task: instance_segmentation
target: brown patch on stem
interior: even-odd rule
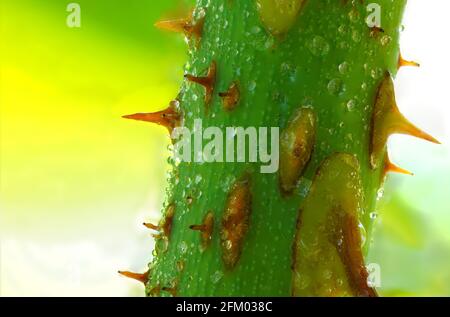
[[[367,280],[368,274],[365,267],[362,252],[362,233],[360,230],[359,215],[361,215],[364,207],[364,191],[362,186],[360,165],[356,156],[345,153],[334,153],[322,162],[315,175],[307,197],[303,202],[298,215],[297,228],[293,248],[293,256],[292,267],[293,271],[292,284],[292,296],[376,296],[375,290],[369,287]]]
[[[316,129],[316,117],[314,111],[308,108],[299,108],[294,114],[289,121],[287,126],[282,132],[280,138],[280,160],[279,179],[280,189],[283,195],[287,196],[291,195],[296,187],[298,182],[311,158],[315,143]]]
[[[246,174],[246,175],[236,182],[231,189],[228,195],[222,220],[221,230],[220,234],[221,238],[222,258],[227,269],[233,269],[239,260],[243,249],[244,240],[247,233],[248,232],[252,203],[251,185],[250,176]]]
[[[374,26],[375,27],[370,27],[370,36],[374,38],[378,37],[381,33],[385,33],[385,30],[383,28]]]
[[[211,102],[214,90],[217,72],[217,68],[216,63],[217,62],[213,61],[208,69],[207,75],[203,77],[199,77],[188,74],[185,75],[185,78],[190,81],[201,85],[205,88],[205,102],[206,106],[209,106],[210,102]]]
[[[165,216],[160,226],[162,231],[162,232],[167,239],[169,239],[171,234],[175,212],[175,204],[171,203],[167,208]]]
[[[355,216],[347,212],[343,212],[335,209],[331,214],[333,226],[331,226],[332,229],[330,237],[330,242],[334,244],[345,267],[347,274],[349,284],[353,291],[354,296],[363,297],[378,297],[376,290],[368,286],[368,274],[362,253],[361,238],[359,230],[358,221]]]

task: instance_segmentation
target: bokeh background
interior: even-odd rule
[[[156,30],[152,24],[164,15],[178,15],[192,1],[162,0],[77,0],[81,7],[81,28],[68,28],[66,7],[70,0],[0,0],[1,19],[0,78],[0,294],[4,296],[143,296],[143,287],[117,275],[118,268],[145,271],[154,244],[141,222],[156,220],[163,200],[168,140],[163,128],[123,120],[120,115],[163,109],[176,94],[182,78],[186,50],[182,38]],[[410,0],[405,16],[402,46],[404,57],[421,61],[421,69],[401,69],[396,81],[399,106],[406,116],[445,143],[438,146],[402,136],[391,137],[390,148],[394,162],[416,173],[414,177],[391,175],[379,207],[376,231],[368,261],[381,266],[381,294],[392,296],[450,296],[450,102],[448,96],[450,69],[448,60],[450,49],[447,37],[450,2],[446,0]]]

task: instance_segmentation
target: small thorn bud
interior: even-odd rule
[[[212,98],[215,85],[217,69],[216,63],[217,62],[213,61],[210,66],[208,70],[207,75],[203,77],[198,77],[188,74],[185,75],[185,78],[190,81],[201,85],[205,88],[205,104],[208,106],[210,103]]]
[[[202,232],[206,230],[206,226],[204,225],[192,225],[189,227],[191,230],[198,231]]]
[[[377,37],[380,33],[384,33],[385,32],[383,28],[377,27],[375,26],[370,28],[370,36],[373,37]]]
[[[233,82],[227,91],[219,93],[219,96],[222,97],[223,101],[223,106],[226,111],[230,111],[234,110],[240,98],[240,91],[237,82]]]
[[[214,216],[212,212],[210,211],[206,215],[203,220],[203,224],[199,225],[191,225],[189,228],[192,230],[201,232],[202,244],[203,248],[209,247],[208,246],[211,241],[213,228],[214,226]]]
[[[173,204],[171,204],[167,207],[166,212],[164,218],[161,225],[160,225],[162,232],[167,239],[169,239],[171,233],[173,221],[175,213],[175,205]]]

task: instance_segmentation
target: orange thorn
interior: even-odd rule
[[[386,153],[385,164],[384,171],[384,175],[386,175],[388,173],[396,173],[413,176],[415,175],[411,172],[396,165],[397,164],[392,163],[389,157],[388,153]]]
[[[399,120],[398,124],[394,133],[409,135],[437,144],[441,144],[439,141],[427,133],[423,131],[417,127],[408,120],[399,112],[398,111]]]
[[[130,278],[138,281],[144,284],[145,286],[149,280],[149,275],[150,271],[148,271],[144,273],[136,273],[128,271],[118,271],[118,273],[128,278]]]
[[[372,117],[372,123],[370,155],[372,169],[377,167],[377,160],[384,149],[390,135],[395,134],[403,134],[412,136],[426,140],[440,145],[440,142],[428,134],[419,129],[402,115],[399,110],[396,103],[394,87],[392,79],[389,73],[386,73],[385,77],[379,87],[376,98],[375,105]]]
[[[220,98],[222,96],[224,109],[227,111],[232,111],[235,107],[239,101],[240,97],[240,93],[239,88],[237,82],[233,82],[229,88],[226,92],[219,93]]]
[[[167,20],[158,21],[153,25],[159,29],[174,32],[180,33],[184,33],[186,32],[186,28],[190,25],[190,19],[184,18],[183,19],[179,19]]]
[[[187,18],[170,20],[165,20],[156,22],[154,26],[159,29],[179,33],[184,33],[186,37],[190,39],[193,36],[200,40],[202,34],[204,23],[204,17],[198,19],[195,23],[192,21],[192,17]]]
[[[179,125],[180,115],[177,109],[178,101],[172,101],[167,109],[158,112],[152,113],[139,113],[128,115],[123,116],[123,118],[154,123],[165,127],[169,130],[170,134],[175,127]]]
[[[399,68],[409,66],[416,67],[420,67],[420,64],[416,62],[412,61],[410,61],[403,59],[401,52],[399,55],[398,65],[398,69],[401,69]]]
[[[159,231],[160,229],[160,227],[151,223],[143,223],[143,225],[147,228],[152,230]]]
[[[216,79],[217,69],[216,63],[217,62],[213,61],[208,69],[207,75],[204,77],[198,77],[188,74],[185,75],[185,78],[190,81],[201,85],[204,87],[206,91],[205,96],[205,104],[208,105],[211,101],[214,89]]]

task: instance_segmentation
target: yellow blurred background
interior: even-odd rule
[[[1,0],[0,97],[0,294],[4,296],[143,296],[143,288],[117,275],[118,268],[144,271],[151,257],[153,242],[141,224],[157,218],[164,194],[168,138],[163,128],[121,120],[123,114],[163,109],[176,94],[182,79],[186,48],[181,38],[160,32],[152,26],[157,19],[180,8],[178,0],[77,1],[81,8],[81,28],[69,28],[66,24],[68,1],[19,0],[15,1]],[[439,35],[448,33],[447,14],[450,10],[450,2],[443,0],[409,0],[401,46],[405,57],[420,60],[422,69],[401,69],[396,82],[399,106],[406,116],[445,143],[439,147],[401,136],[391,138],[390,147],[394,161],[415,173],[414,177],[390,175],[383,199],[377,211],[379,215],[374,244],[367,261],[380,264],[382,277],[381,295],[450,295],[450,141],[450,103],[447,95],[450,69],[446,59],[450,56],[449,40]]]

